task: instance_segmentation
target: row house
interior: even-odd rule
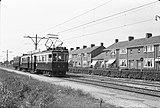
[[[93,61],[93,58],[100,54],[101,53],[102,53],[105,48],[103,45],[103,43],[101,43],[100,46],[95,46],[95,44],[91,44],[91,45],[92,46],[88,47],[84,45],[83,48],[80,49],[80,47],[76,47],[75,51],[74,48],[71,48],[69,52],[69,64],[72,64],[72,66],[77,67],[90,67],[91,65],[95,65],[96,63],[97,62]]]
[[[146,33],[146,37],[144,38],[136,39],[135,40],[133,36],[129,36],[127,41],[123,41],[119,42],[118,39],[115,39],[115,43],[111,45],[104,50],[106,52],[106,56],[104,60],[105,62],[105,67],[111,67],[124,68],[128,68],[133,69],[131,68],[138,69],[145,69],[143,68],[155,69],[160,70],[160,36],[152,36],[152,34],[150,33]]]

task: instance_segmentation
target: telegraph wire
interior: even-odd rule
[[[125,14],[124,13],[130,12],[131,13],[130,11],[133,11],[134,13],[137,10],[137,11],[142,10],[140,8],[143,8],[144,9],[144,8],[148,8],[146,6],[150,7],[149,6],[154,4],[155,5],[155,3],[159,2],[159,1],[154,1],[155,2],[148,3],[137,7],[133,8],[111,15],[92,21],[59,32],[57,33],[64,33],[64,32],[70,31],[77,28],[82,27],[82,26],[89,25],[90,27],[91,25],[88,24],[91,24],[102,20],[101,20],[108,19],[108,18],[111,18],[115,16],[122,17],[117,15]],[[113,19],[110,19],[105,21],[108,21]],[[136,9],[139,9],[139,10]],[[102,23],[102,22],[99,22]],[[135,11],[134,10],[135,10]],[[117,18],[117,17],[116,17]],[[113,18],[114,19],[114,18]],[[99,24],[99,23],[98,23]]]
[[[91,33],[87,34],[81,35],[74,37],[62,40],[65,41],[77,38],[84,37],[90,35],[92,35],[100,33],[109,31],[122,28],[129,26],[136,25],[142,23],[153,21],[154,19],[153,18],[151,19],[145,20],[133,23],[128,24],[115,27],[103,30]]]
[[[111,2],[112,1],[114,0],[110,0],[94,8],[83,13],[74,17],[72,17],[72,18],[65,21],[61,23],[49,28],[39,32],[40,33],[47,31],[51,29],[53,29],[57,27],[67,23],[82,16],[92,11],[96,10],[96,9],[105,5]]]

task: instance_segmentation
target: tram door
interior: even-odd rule
[[[27,65],[27,69],[30,69],[30,65],[29,67],[30,61],[30,57],[26,58],[28,59],[27,62],[28,60]]]
[[[35,72],[36,69],[36,62],[37,58],[38,57],[34,56],[34,67],[33,68]]]

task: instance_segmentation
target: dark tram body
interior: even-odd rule
[[[49,50],[47,50],[40,52],[32,52],[28,54],[24,54],[23,56],[14,58],[13,66],[17,69],[31,72],[32,73],[46,74],[50,76],[64,76],[66,75],[66,71],[68,71],[68,58],[69,52],[68,54],[68,49],[65,48],[67,47],[57,47]]]
[[[13,66],[15,69],[19,69],[20,65],[20,61],[21,57],[17,57],[19,56],[13,58]]]

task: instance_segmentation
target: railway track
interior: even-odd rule
[[[139,84],[136,82],[130,81],[128,82],[120,80],[105,80],[103,79],[102,81],[102,78],[97,78],[81,77],[75,77],[73,78],[65,78],[65,80],[67,80],[81,83],[93,85],[106,88],[110,88],[124,91],[141,94],[150,96],[159,97],[160,97],[160,85],[157,84],[156,86],[156,84],[152,85],[151,84],[139,83]]]
[[[121,80],[112,78],[107,78],[95,76],[82,76],[82,75],[79,77],[74,76],[76,77],[65,78],[61,78],[69,81],[79,82],[80,83],[93,85],[106,88],[110,88],[124,91],[138,93],[138,94],[142,94],[150,96],[159,97],[160,99],[160,84],[158,83],[151,83],[147,84],[144,82],[135,81],[135,82],[127,80],[126,82],[126,80],[122,80],[121,78]]]
[[[88,78],[92,77],[90,78],[102,81],[105,81],[113,83],[114,81],[114,83],[118,83],[122,85],[135,86],[140,88],[144,88],[156,90],[160,90],[160,82],[152,82],[154,81],[150,82],[152,81],[137,80],[133,79],[119,78],[114,78],[106,77],[92,76],[85,76],[83,77]]]

